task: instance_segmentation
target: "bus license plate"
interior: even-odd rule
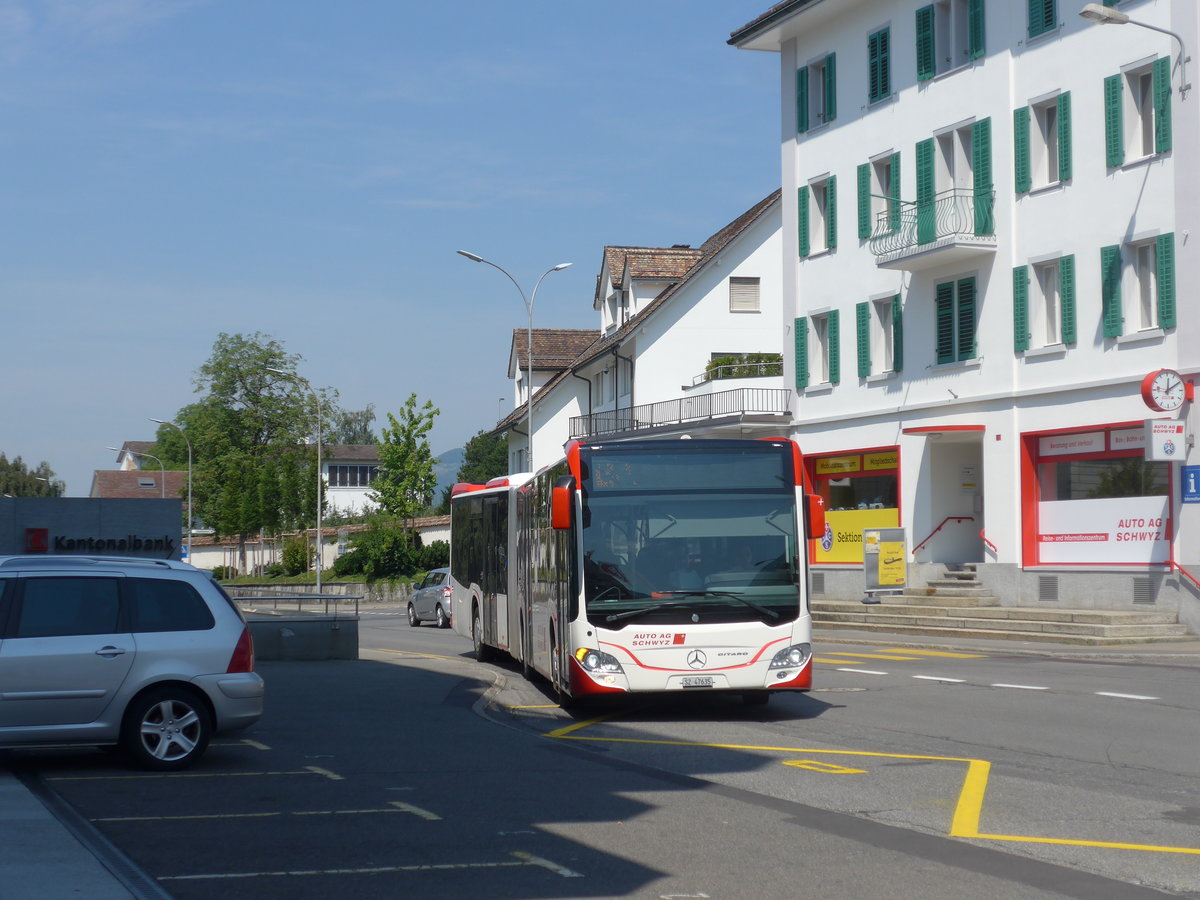
[[[712,688],[715,684],[715,678],[712,676],[683,676],[681,680],[683,688]]]

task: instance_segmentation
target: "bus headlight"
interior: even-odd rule
[[[801,667],[811,658],[811,643],[802,643],[785,648],[776,653],[770,664],[770,669],[780,669]]]
[[[594,675],[613,674],[623,674],[623,669],[619,661],[613,656],[604,652],[588,648],[579,648],[575,654],[576,659],[587,672]]]

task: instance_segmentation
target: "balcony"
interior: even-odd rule
[[[897,205],[877,215],[869,246],[880,268],[914,271],[958,262],[977,255],[994,253],[997,247],[994,212],[995,192],[978,193],[972,189],[956,188],[935,194],[929,201],[891,201]]]
[[[627,408],[597,412],[587,416],[573,417],[570,421],[570,438],[583,440],[606,436],[624,435],[633,432],[669,431],[681,425],[699,425],[716,430],[760,424],[783,428],[791,422],[789,403],[795,392],[787,389],[755,388],[739,388],[732,390],[697,395]]]

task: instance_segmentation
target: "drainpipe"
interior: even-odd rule
[[[590,435],[592,424],[590,420],[593,412],[593,405],[592,384],[591,380],[579,375],[574,371],[571,372],[571,376],[584,381],[588,386],[588,404],[587,408],[588,428],[588,432]]]
[[[622,357],[617,351],[615,345],[611,352],[615,359],[626,361],[629,365],[630,395],[629,408],[633,409],[635,397],[634,385],[635,381],[634,376],[634,362],[632,358]],[[617,373],[617,379],[618,385],[617,394],[619,398],[619,367]]]

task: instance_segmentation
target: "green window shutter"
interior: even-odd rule
[[[975,343],[976,321],[976,281],[974,277],[960,279],[957,284],[958,297],[957,308],[957,318],[958,360],[965,360],[973,358],[976,354]]]
[[[1063,343],[1068,345],[1075,344],[1077,340],[1076,311],[1076,290],[1075,259],[1074,255],[1066,255],[1061,258],[1059,264],[1059,280],[1061,311],[1061,339]]]
[[[796,75],[796,106],[797,132],[802,133],[807,131],[809,127],[809,75],[808,66],[799,68]]]
[[[972,130],[972,146],[974,178],[975,235],[994,235],[992,158],[991,141],[991,118],[985,118],[974,123]]]
[[[825,219],[826,233],[826,247],[831,250],[837,247],[837,180],[836,175],[830,175],[826,185],[826,215]]]
[[[836,118],[836,53],[831,53],[826,57],[824,71],[824,82],[823,86],[824,92],[825,122],[830,122]]]
[[[808,320],[802,317],[794,319],[794,352],[795,374],[795,385],[798,390],[806,388],[809,384],[808,345]]]
[[[865,239],[870,238],[872,230],[871,212],[871,177],[870,164],[860,164],[857,168],[857,206],[858,238]]]
[[[1073,177],[1072,156],[1071,93],[1067,91],[1058,96],[1057,104],[1058,171],[1059,180],[1063,182],[1068,181]]]
[[[936,363],[941,364],[954,362],[954,286],[952,282],[937,285],[935,301],[935,333]]]
[[[1052,30],[1057,26],[1056,0],[1028,0],[1028,32],[1030,37],[1034,37]]]
[[[900,154],[897,150],[891,157],[890,172],[891,189],[890,194],[890,203],[888,208],[889,226],[889,231],[894,232],[898,230],[900,226],[901,194],[901,181]]]
[[[1173,232],[1157,236],[1156,243],[1156,267],[1158,318],[1159,326],[1164,329],[1176,327],[1176,295],[1174,253],[1174,237]]]
[[[840,383],[840,335],[839,310],[833,310],[828,313],[827,324],[827,330],[829,361],[829,383],[834,384]]]
[[[1155,153],[1163,153],[1172,150],[1172,125],[1170,77],[1171,73],[1171,63],[1169,57],[1160,57],[1153,62],[1153,81],[1155,148]]]
[[[1028,350],[1030,345],[1030,339],[1028,319],[1028,286],[1029,278],[1027,265],[1013,267],[1013,308],[1014,350],[1019,353]]]
[[[918,243],[923,244],[933,242],[936,237],[936,224],[934,186],[934,139],[927,139],[916,144],[917,233]]]
[[[856,304],[857,365],[857,373],[860,378],[865,378],[871,375],[870,330],[871,311],[869,302],[864,301]]]
[[[1031,187],[1030,128],[1030,110],[1027,105],[1016,109],[1013,116],[1014,136],[1014,169],[1015,191],[1020,194],[1029,191]]]
[[[917,81],[923,81],[932,79],[936,73],[936,66],[934,42],[934,17],[935,13],[933,4],[919,8],[916,12],[916,47]]]
[[[893,371],[899,373],[903,368],[903,323],[901,301],[900,294],[893,296],[891,308],[892,316],[893,359]]]
[[[869,95],[869,101],[874,102],[890,96],[890,28],[885,28],[869,36],[868,41],[869,75],[868,79]]]
[[[968,0],[968,53],[970,61],[985,56],[985,19],[984,0]]]
[[[809,186],[798,187],[797,196],[798,248],[798,253],[801,258],[807,257],[810,252],[809,221]]]
[[[1101,293],[1103,316],[1103,329],[1105,337],[1119,337],[1123,332],[1123,317],[1121,303],[1121,258],[1119,245],[1112,245],[1101,248],[1102,287]]]
[[[1123,76],[1119,74],[1104,78],[1106,163],[1109,168],[1123,165],[1124,159],[1123,108]]]

